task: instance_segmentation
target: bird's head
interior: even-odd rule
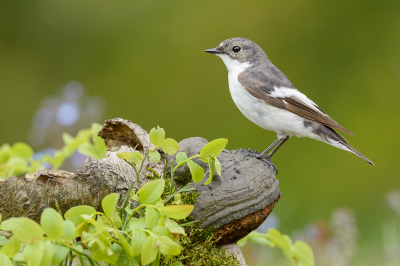
[[[205,52],[211,53],[221,57],[228,69],[228,71],[231,71],[232,67],[236,65],[249,64],[253,65],[259,62],[264,62],[269,61],[267,56],[265,52],[255,43],[250,40],[243,38],[232,38],[223,41],[215,48],[205,50]]]

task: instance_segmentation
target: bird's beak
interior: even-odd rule
[[[211,48],[213,49],[208,49],[204,51],[210,53],[215,54],[220,54],[225,52],[215,49],[217,48]]]

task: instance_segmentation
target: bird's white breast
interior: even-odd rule
[[[232,59],[226,55],[219,55],[224,62],[228,70],[228,79],[231,96],[236,105],[246,118],[264,129],[274,131],[280,134],[295,135],[301,137],[308,137],[315,138],[315,134],[311,132],[310,128],[305,127],[303,122],[305,120],[301,117],[284,109],[281,109],[268,104],[264,101],[256,98],[249,94],[246,89],[242,86],[238,80],[238,75],[252,65],[249,63],[241,63],[238,61]]]

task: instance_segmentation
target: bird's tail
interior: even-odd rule
[[[330,134],[329,135],[329,139],[331,139],[332,135],[334,135],[336,138],[332,140],[336,142],[335,144],[338,142],[345,147],[340,147],[337,145],[330,143],[331,145],[335,146],[344,150],[347,150],[353,153],[361,158],[367,162],[372,165],[376,165],[373,162],[357,150],[348,143],[347,140],[334,130],[331,128],[327,126],[324,127],[328,128],[333,134]]]

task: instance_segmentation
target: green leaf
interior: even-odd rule
[[[175,140],[171,138],[168,138],[164,140],[162,144],[162,148],[164,152],[170,155],[174,155],[180,148]]]
[[[242,247],[246,244],[248,239],[249,239],[248,236],[247,236],[243,238],[238,241],[237,240],[237,245],[240,247]]]
[[[5,167],[6,171],[8,172],[8,176],[16,175],[20,175],[25,173],[27,172],[29,167],[28,165],[28,161],[25,159],[21,157],[12,157],[6,162]]]
[[[165,133],[164,129],[157,126],[157,128],[153,128],[150,130],[149,139],[150,137],[150,142],[156,146],[160,146],[162,145],[164,140],[165,140]]]
[[[118,193],[112,193],[103,198],[102,203],[102,207],[107,217],[111,218],[113,215],[116,209],[117,204],[120,196]]]
[[[53,169],[58,169],[64,162],[69,156],[64,150],[59,150],[55,152],[54,156],[50,161],[50,163],[53,167]]]
[[[64,234],[63,236],[66,241],[69,241],[73,239],[75,235],[75,228],[76,230],[74,223],[69,220],[65,220],[64,223]]]
[[[44,240],[43,251],[44,249],[43,255],[41,261],[39,265],[42,266],[48,266],[50,263],[52,259],[53,255],[53,244],[48,240]]]
[[[6,231],[10,231],[11,229],[10,230],[11,219],[7,219],[9,220],[6,220],[1,223],[0,224],[0,230]]]
[[[99,215],[98,217],[97,215],[96,227],[95,225],[96,229],[96,232],[100,234],[101,234],[101,233],[103,230],[104,223],[103,222],[103,217]]]
[[[272,228],[268,230],[267,237],[274,245],[275,245],[279,247],[280,249],[285,250],[290,250],[291,244],[293,244],[278,231],[278,230]]]
[[[79,252],[83,252],[83,247],[80,245],[72,245],[74,246],[70,246],[70,249],[73,251]]]
[[[82,214],[81,213],[81,217],[88,223],[94,225],[96,225],[96,222],[93,216],[92,215]]]
[[[176,163],[179,164],[184,161],[188,159],[187,155],[183,152],[179,152],[178,154],[177,152],[176,159]]]
[[[159,249],[162,254],[167,255],[171,255],[175,256],[180,254],[181,250],[183,249],[180,245],[175,242],[170,238],[166,236],[162,236],[158,238]]]
[[[93,259],[96,261],[101,261],[107,258],[108,256],[108,254],[106,248],[102,249],[100,248],[95,250],[94,250],[92,254]]]
[[[5,255],[9,258],[11,259],[13,258],[15,254],[19,252],[21,247],[21,242],[14,236],[10,238],[10,241],[9,241],[3,245],[3,246],[0,250],[0,254],[4,254]]]
[[[204,169],[199,165],[193,161],[192,160],[188,160],[188,163],[187,161],[192,177],[193,181],[196,183],[200,182],[202,179],[204,175]]]
[[[131,155],[139,159],[140,160],[144,159],[143,158],[143,156],[140,152],[134,151],[130,154],[133,154]]]
[[[160,161],[161,157],[160,153],[157,151],[153,151],[155,152],[149,152],[149,159],[151,162],[155,162],[156,163]]]
[[[112,253],[112,254],[110,257],[109,254],[110,253],[107,253],[107,257],[102,260],[104,261],[106,265],[114,265],[118,259],[118,254],[116,253]],[[111,253],[110,249],[107,249],[109,250],[107,251]]]
[[[13,157],[20,157],[27,160],[30,160],[34,153],[33,149],[28,145],[24,143],[20,142],[16,142],[18,143],[13,144],[10,150],[10,156]]]
[[[32,162],[27,170],[27,172],[29,172],[30,173],[35,172],[41,168],[42,164],[40,162],[35,160],[35,161]]]
[[[159,220],[161,216],[158,210],[152,207],[148,206],[146,207],[145,216],[146,226],[149,227],[157,226]]]
[[[145,242],[147,238],[147,234],[141,230],[137,228],[134,228],[132,231],[132,236],[131,245],[132,251],[134,256],[141,254],[143,245]]]
[[[117,153],[118,158],[123,159],[127,159],[132,156],[132,153],[130,152],[119,152],[121,153]]]
[[[132,249],[131,247],[125,238],[120,234],[118,230],[113,231],[115,232],[116,236],[119,240],[123,247],[125,252],[128,257],[128,258],[132,258],[133,256]]]
[[[208,158],[208,162],[207,160],[209,167],[209,176],[205,183],[203,184],[206,185],[207,185],[211,183],[212,182],[215,170],[213,169],[215,168],[214,164],[211,160],[211,157],[206,157]]]
[[[15,254],[13,258],[14,261],[23,262],[27,263],[26,262],[25,257],[24,259],[22,252]],[[1,262],[0,264],[1,266]]]
[[[217,157],[213,158],[215,159],[214,165],[215,167],[215,171],[221,178],[222,176],[222,169],[221,169],[222,167],[220,162]]]
[[[39,162],[42,164],[46,162],[51,162],[51,158],[49,154],[46,154],[40,158]]]
[[[157,224],[159,226],[164,226],[165,222],[165,219],[168,218],[163,215],[162,214]],[[161,205],[160,207],[162,207]]]
[[[169,230],[164,226],[156,226],[151,230],[153,234],[157,237],[164,236],[170,237],[172,236]]]
[[[91,127],[91,131],[92,137],[94,136],[98,136],[98,132],[100,132],[103,127],[103,125],[96,123],[92,123]]]
[[[162,194],[164,190],[165,183],[164,179],[157,179],[152,181],[145,184],[138,192],[139,197],[141,202],[144,204],[154,204],[158,201]]]
[[[71,143],[74,139],[71,135],[65,132],[63,132],[62,137],[64,144],[67,145]]]
[[[46,208],[43,212],[41,216],[40,223],[47,237],[48,237],[52,239],[56,239],[61,238],[64,234],[64,221],[60,213],[59,213],[55,210],[51,208]]]
[[[39,240],[43,238],[43,233],[42,229],[38,223],[25,217],[20,217],[22,218],[12,218],[11,217],[9,226],[14,236],[18,238],[21,242],[27,243],[31,241],[29,240],[39,239]]]
[[[10,259],[5,255],[4,254],[0,254],[0,265],[5,266],[14,266]]]
[[[293,246],[292,244],[291,250],[293,255],[294,255],[294,260],[298,262],[297,265],[300,266],[314,266],[315,264],[313,252],[311,248],[305,242],[301,241],[296,241]]]
[[[217,139],[210,142],[206,144],[200,152],[200,155],[204,157],[209,156],[213,156],[217,157],[223,150],[229,141],[226,139],[221,138],[222,139]]]
[[[121,159],[125,159],[136,164],[140,164],[140,159],[141,161],[143,159],[143,155],[139,152],[134,151],[130,153],[128,152],[118,153],[117,156]]]
[[[112,246],[112,251],[116,252],[120,254],[123,252],[123,247],[120,245],[116,243],[113,243]]]
[[[170,218],[177,220],[183,219],[190,215],[190,214],[193,210],[194,206],[192,205],[171,205],[169,206],[161,207],[158,209],[162,212],[161,213]]]
[[[128,159],[125,159],[137,165],[141,164],[140,163],[140,160],[136,157],[134,156],[129,157]]]
[[[158,252],[158,248],[157,250],[156,245],[157,241],[155,237],[151,236],[149,236],[144,243],[143,246],[141,254],[141,261],[142,265],[146,265],[152,262],[156,259]]]
[[[3,246],[8,242],[10,241],[5,237],[1,235],[0,236],[0,246]]]
[[[39,266],[43,256],[44,250],[44,245],[42,240],[35,240],[33,244],[29,245],[26,245],[25,249],[24,247],[23,255],[26,260],[28,265],[31,266]]]
[[[100,154],[100,153],[97,149],[94,144],[90,143],[84,143],[79,146],[78,150],[81,154],[97,159],[101,159],[103,158],[103,154]]]
[[[9,144],[5,143],[0,146],[0,163],[5,163],[8,159],[10,156],[10,152],[11,146]]]
[[[59,245],[55,244],[53,247],[53,256],[51,260],[51,264],[53,265],[57,265],[61,263],[65,258],[68,254],[69,252],[69,248]]]
[[[122,225],[122,221],[120,217],[116,214],[115,213],[111,219],[113,219],[114,223],[117,228],[121,228],[123,224]]]
[[[117,260],[115,265],[118,266],[131,266],[129,260],[126,256],[121,256],[123,257],[119,257],[118,260]]]
[[[274,245],[268,239],[267,234],[261,233],[256,231],[252,231],[244,238],[237,242],[237,243],[240,247],[245,245],[248,239],[249,240],[252,242],[265,246],[271,246],[271,244]]]
[[[2,220],[2,216],[0,212],[0,224]]]
[[[66,220],[68,220],[74,223],[75,227],[76,226],[85,220],[80,216],[83,214],[90,215],[96,212],[96,211],[93,207],[84,205],[80,205],[82,206],[77,206],[70,209],[66,212],[64,216]]]
[[[179,224],[175,222],[175,221],[168,218],[166,218],[165,223],[165,227],[172,233],[174,233],[186,235],[186,234],[183,227],[179,226]]]
[[[107,149],[104,139],[102,137],[98,136],[98,132],[102,129],[103,126],[99,124],[95,123],[93,123],[91,127],[92,135],[92,140],[99,154],[103,156],[101,157],[104,158],[106,157]]]
[[[170,265],[173,266],[184,266],[181,262],[177,261],[175,262],[174,262]]]
[[[144,217],[142,218],[132,218],[129,222],[129,228],[132,230],[136,228],[141,229],[147,228],[146,227],[146,222]]]

